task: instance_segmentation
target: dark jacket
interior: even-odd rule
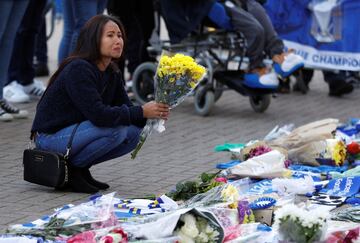
[[[202,20],[206,17],[215,1],[213,0],[160,0],[161,8],[161,13],[165,20],[171,43],[178,43],[199,27]]]
[[[75,59],[65,66],[53,83],[48,87],[43,97],[38,104],[32,128],[32,132],[48,133],[53,133],[68,126],[88,120],[96,126],[103,127],[115,127],[121,125],[128,125],[132,124],[141,127],[145,126],[146,120],[143,116],[143,112],[141,106],[133,106],[127,95],[120,75],[114,71],[110,66],[103,73],[98,69],[96,65],[82,59]]]

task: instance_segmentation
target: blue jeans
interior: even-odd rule
[[[3,86],[7,83],[8,79],[8,67],[9,67],[16,33],[29,2],[29,0],[20,0],[16,1],[10,0],[2,0],[0,3],[0,99],[4,98],[3,97]]]
[[[22,19],[21,23],[17,32],[14,44],[9,71],[9,83],[14,80],[23,85],[28,85],[32,84],[35,76],[35,70],[33,66],[33,61],[35,49],[35,42],[37,34],[39,33],[43,17],[46,1],[44,0],[30,0],[29,4]]]
[[[138,143],[141,130],[142,129],[133,125],[127,126],[119,126],[114,128],[100,127],[96,127],[89,121],[84,121],[79,126],[74,136],[73,143],[71,149],[69,160],[71,164],[77,167],[89,167],[96,164],[122,156],[128,153],[134,149]],[[36,147],[43,150],[57,152],[65,154],[67,145],[75,125],[71,125],[53,134],[38,133],[36,137]]]
[[[63,8],[63,18],[64,22],[63,35],[61,40],[59,49],[58,54],[58,64],[59,64],[74,51],[79,34],[81,29],[88,20],[92,17],[103,12],[105,8],[107,1],[105,0],[63,0],[62,4]]]

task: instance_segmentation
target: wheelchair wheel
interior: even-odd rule
[[[221,97],[223,92],[224,86],[222,83],[218,82],[217,82],[216,86],[216,90],[214,92],[214,97],[215,95],[214,99],[216,103],[220,98]]]
[[[211,89],[207,88],[208,92],[209,91],[211,90],[214,94],[214,102],[217,102],[220,98],[222,96],[223,90],[223,86],[225,86],[221,83],[217,82],[216,84],[216,88],[215,91],[212,87]],[[207,84],[208,82],[207,78],[205,78],[202,80],[203,86]]]
[[[138,66],[134,72],[132,82],[132,90],[134,94],[134,96],[137,102],[141,104],[144,104],[154,99],[154,78],[156,71],[156,66],[154,63],[150,62],[145,62]]]
[[[196,90],[194,100],[195,110],[198,115],[205,116],[209,115],[210,112],[215,102],[215,95],[213,91],[208,89],[206,86],[199,86]]]
[[[249,98],[251,106],[255,112],[261,113],[265,111],[269,106],[271,101],[271,96],[269,95],[259,95],[257,96],[250,96]]]

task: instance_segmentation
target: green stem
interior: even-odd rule
[[[139,151],[143,145],[145,141],[145,139],[141,139],[137,145],[136,147],[131,154],[131,159],[135,159]]]

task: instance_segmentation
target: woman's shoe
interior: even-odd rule
[[[73,166],[69,166],[69,186],[74,192],[91,193],[95,193],[99,191],[99,188],[95,186],[90,184],[85,178],[83,174],[83,172],[84,168],[75,167]]]
[[[89,169],[90,168],[84,168],[82,172],[85,179],[88,183],[100,189],[100,190],[104,190],[109,188],[110,187],[109,184],[102,182],[98,181],[92,177],[91,173]]]
[[[14,118],[20,119],[27,118],[28,116],[28,111],[24,110],[20,110],[20,109],[10,104],[4,99],[0,99],[0,115],[2,110],[8,114],[9,114]]]

